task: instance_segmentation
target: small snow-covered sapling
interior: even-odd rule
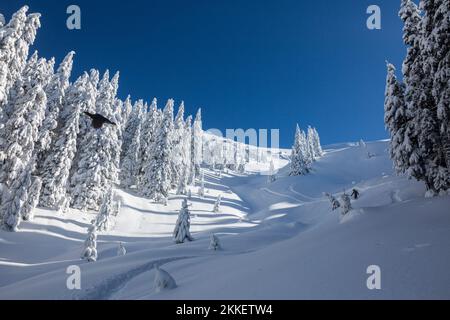
[[[213,251],[221,250],[221,245],[218,237],[214,234],[212,234],[210,238],[210,241],[209,250],[215,250]]]
[[[127,252],[125,247],[124,246],[122,242],[119,242],[119,244],[117,252],[117,256],[124,256],[126,253]]]

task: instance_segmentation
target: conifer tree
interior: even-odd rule
[[[98,256],[96,246],[97,248],[97,238],[96,229],[93,225],[88,229],[88,233],[87,238],[84,243],[84,247],[83,251],[81,255],[81,259],[86,260],[89,262],[94,262],[96,261]]]
[[[211,234],[210,241],[209,250],[213,250],[216,251],[221,249],[221,245],[219,239],[215,234]]]
[[[155,141],[152,145],[151,150],[151,156],[149,164],[144,170],[145,181],[149,182],[145,184],[140,191],[142,195],[158,201],[167,197],[171,186],[171,160],[173,145],[173,109],[174,101],[169,99],[164,110],[161,123],[156,133]]]
[[[192,150],[191,155],[191,176],[189,180],[192,184],[196,177],[200,176],[200,167],[202,160],[202,156],[203,146],[202,137],[203,133],[202,126],[201,109],[199,109],[196,115],[192,131],[192,142],[191,146]]]
[[[190,233],[190,214],[187,201],[185,198],[182,203],[182,207],[179,213],[179,214],[173,234],[174,241],[177,243],[183,243],[185,240],[192,241],[193,239]]]
[[[141,140],[141,124],[138,124],[135,134],[128,149],[127,153],[122,161],[122,164],[120,174],[120,181],[122,186],[128,188],[136,184],[138,175],[140,170],[140,163],[139,156],[141,153],[141,148],[140,144]]]
[[[57,140],[52,146],[49,154],[45,160],[42,171],[42,193],[40,199],[40,204],[45,207],[52,208],[59,208],[64,204],[67,196],[67,190],[70,174],[77,149],[77,137],[79,130],[80,116],[81,112],[85,107],[87,97],[86,92],[89,76],[85,72],[74,84],[67,89],[67,94],[65,95],[64,104],[61,112],[65,116],[60,118],[60,122],[64,123],[59,133]]]
[[[218,195],[218,196],[215,202],[213,210],[214,213],[218,213],[220,211],[221,199],[221,195]]]
[[[30,58],[23,76],[15,86],[17,90],[9,101],[10,116],[4,127],[0,131],[1,136],[4,137],[3,146],[3,164],[0,170],[0,182],[3,182],[7,187],[11,185],[12,181],[17,178],[20,173],[31,159],[35,150],[35,145],[39,136],[39,131],[45,116],[45,109],[47,101],[46,95],[43,89],[48,75],[48,65],[45,59],[38,59],[37,53]]]
[[[19,175],[13,182],[10,188],[6,188],[2,193],[2,201],[0,209],[1,227],[8,231],[18,231],[18,228],[24,216],[26,217],[30,217],[33,203],[29,203],[30,199],[29,196],[32,183],[32,173],[35,168],[35,159],[31,159],[28,163],[26,167],[21,170]]]
[[[50,148],[51,144],[55,141],[57,132],[56,131],[60,112],[65,102],[66,91],[69,86],[69,80],[72,70],[74,51],[68,53],[58,68],[58,70],[51,77],[45,89],[47,100],[47,105],[45,114],[45,118],[43,122],[42,127],[39,133],[39,138],[37,148],[38,171],[40,171],[40,164],[44,162]]]

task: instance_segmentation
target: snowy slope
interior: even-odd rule
[[[288,161],[281,159],[277,182],[268,184],[266,176],[257,173],[268,170],[268,164],[251,163],[247,167],[249,175],[225,174],[220,177],[206,170],[207,193],[204,199],[197,198],[197,187],[192,188],[192,231],[195,241],[178,245],[173,243],[171,236],[181,203],[181,197],[171,196],[167,208],[121,190],[115,192],[122,200],[122,208],[112,231],[100,234],[98,243],[99,259],[94,264],[79,260],[88,225],[95,215],[74,210],[62,216],[50,211],[37,209],[35,221],[22,224],[20,233],[0,232],[0,299],[24,298],[29,299],[257,299],[363,298],[450,298],[450,197],[425,199],[423,185],[393,175],[385,141],[367,143],[367,149],[348,143],[330,146],[324,157],[315,163],[311,174],[300,177],[288,177]],[[332,212],[324,192],[339,193],[357,186],[363,196],[352,204],[355,209],[342,219],[338,211]],[[176,289],[159,292],[153,289],[154,264],[160,265],[174,277],[178,285]],[[66,286],[66,267],[75,264],[81,267],[82,290],[69,291]],[[378,265],[381,269],[382,290],[368,290],[366,284],[368,265]],[[221,251],[208,251],[210,233],[217,233],[223,247]],[[221,212],[213,214],[212,209],[218,193],[223,197]],[[128,254],[116,257],[118,241],[124,242]],[[367,151],[375,156],[368,159]]]

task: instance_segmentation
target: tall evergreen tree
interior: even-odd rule
[[[26,167],[21,170],[17,177],[12,183],[11,187],[3,191],[2,196],[2,202],[0,208],[0,220],[2,228],[8,231],[18,231],[18,228],[24,216],[28,218],[30,217],[31,210],[33,209],[29,202],[30,201],[29,197],[30,189],[32,185],[32,172],[34,171],[35,163],[35,159],[31,159],[27,164]]]
[[[71,184],[72,188],[71,193],[73,206],[78,209],[84,210],[91,209],[97,211],[102,201],[103,194],[114,184],[118,182],[120,147],[120,143],[117,136],[118,130],[116,126],[106,125],[97,130],[91,127],[87,133],[85,140],[85,147],[79,161],[77,171],[72,178]],[[97,112],[109,118],[114,120],[112,107],[114,104],[118,86],[118,74],[115,75],[111,81],[109,81],[109,73],[107,70],[99,84],[95,104]]]
[[[192,131],[191,158],[191,172],[189,182],[193,183],[196,177],[199,177],[200,173],[200,167],[202,160],[203,143],[202,138],[203,133],[202,126],[201,109],[199,109],[196,115]]]
[[[178,186],[178,185],[183,174],[185,164],[183,160],[184,142],[183,138],[184,138],[185,129],[184,118],[184,102],[182,101],[180,105],[174,122],[173,145],[173,152],[171,158],[171,181],[172,187]]]
[[[38,59],[36,53],[30,58],[23,75],[15,86],[17,90],[8,103],[10,111],[10,115],[8,120],[0,132],[1,136],[4,137],[3,146],[3,164],[0,170],[0,181],[10,187],[12,182],[24,168],[33,156],[34,149],[39,136],[39,131],[45,116],[45,109],[47,101],[46,95],[43,89],[48,78],[48,65],[46,60],[42,58]]]
[[[390,148],[390,156],[394,163],[394,166],[398,173],[403,173],[407,171],[409,166],[410,155],[408,151],[410,150],[409,141],[404,139],[409,137],[405,134],[405,130],[408,124],[404,95],[404,86],[398,82],[395,73],[396,69],[392,64],[388,63],[387,66],[388,73],[387,71],[385,98],[385,121],[386,127],[390,133],[391,137]]]
[[[122,162],[120,174],[120,182],[123,187],[128,188],[136,184],[138,175],[140,170],[140,162],[139,157],[141,153],[141,124],[138,124],[135,134],[126,154]]]
[[[29,52],[29,48],[34,42],[37,30],[40,26],[40,14],[33,14],[27,15],[28,10],[28,6],[24,6],[14,14],[8,24],[3,27],[0,37],[0,98],[0,111],[4,108],[8,100],[9,93],[13,86],[19,79],[25,67]],[[0,119],[2,123],[6,123],[6,119]],[[2,113],[2,118],[6,115]]]
[[[308,164],[309,158],[309,154],[307,150],[304,131],[303,133],[297,123],[296,130],[295,139],[291,154],[291,166],[290,175],[292,176],[301,175],[305,174],[309,172]]]
[[[70,174],[77,148],[77,137],[79,130],[79,126],[81,111],[84,109],[87,102],[87,87],[89,80],[88,74],[84,73],[73,85],[69,87],[65,96],[62,112],[65,115],[60,120],[63,124],[56,141],[52,146],[49,155],[47,156],[43,165],[42,176],[42,193],[40,199],[40,204],[49,208],[57,208],[64,204],[64,201],[67,195],[67,190]]]
[[[146,179],[149,177],[145,175],[148,166],[151,165],[151,159],[152,149],[154,144],[156,140],[157,133],[161,120],[161,116],[157,108],[157,100],[158,99],[154,98],[151,104],[149,109],[142,118],[142,125],[140,137],[140,151],[138,157],[137,173],[138,177],[137,181],[140,188],[145,188],[143,187],[152,183]],[[143,106],[143,102],[141,100],[138,104]]]
[[[45,117],[42,127],[39,134],[38,147],[38,158],[37,156],[38,163],[43,163],[48,155],[48,151],[52,143],[56,138],[56,131],[60,112],[63,107],[66,91],[69,86],[69,79],[72,71],[73,59],[75,52],[71,51],[66,56],[58,68],[58,70],[52,76],[45,89],[47,97],[47,105]]]
[[[149,165],[145,168],[144,173],[147,182],[140,191],[142,195],[158,201],[160,201],[167,197],[171,186],[171,160],[173,145],[173,132],[174,128],[173,119],[173,111],[174,101],[169,99],[163,112],[161,123],[157,131],[155,141],[152,145],[151,151],[152,149]]]
[[[144,113],[142,100],[138,100],[140,101],[135,102],[133,106],[129,112],[129,114],[126,118],[126,122],[125,127],[123,132],[122,155],[122,160],[126,155],[128,150],[135,135],[136,130],[138,126],[143,120],[143,115]],[[131,100],[127,98],[125,102],[125,109],[129,109],[131,105]]]

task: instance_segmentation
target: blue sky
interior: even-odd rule
[[[185,101],[188,112],[193,113],[199,107],[203,108],[204,127],[221,129],[232,128],[280,128],[281,146],[291,146],[296,122],[305,127],[310,124],[319,130],[323,144],[347,141],[383,139],[387,137],[383,123],[383,108],[386,59],[396,64],[399,70],[405,51],[401,41],[402,24],[397,14],[401,0],[350,0],[328,1],[272,0],[179,0],[119,1],[91,0],[57,1],[39,0],[21,1],[9,0],[2,2],[0,10],[7,18],[22,5],[28,4],[33,12],[42,12],[42,26],[35,44],[41,55],[48,57],[55,56],[59,62],[69,50],[76,50],[74,77],[91,68],[121,72],[119,95],[124,98],[129,94],[135,99],[143,98],[149,101],[156,95],[162,107],[168,98]],[[82,30],[71,31],[66,28],[66,7],[71,4],[79,5],[82,12]],[[372,4],[380,5],[382,15],[382,30],[371,30],[366,29],[366,8]]]

